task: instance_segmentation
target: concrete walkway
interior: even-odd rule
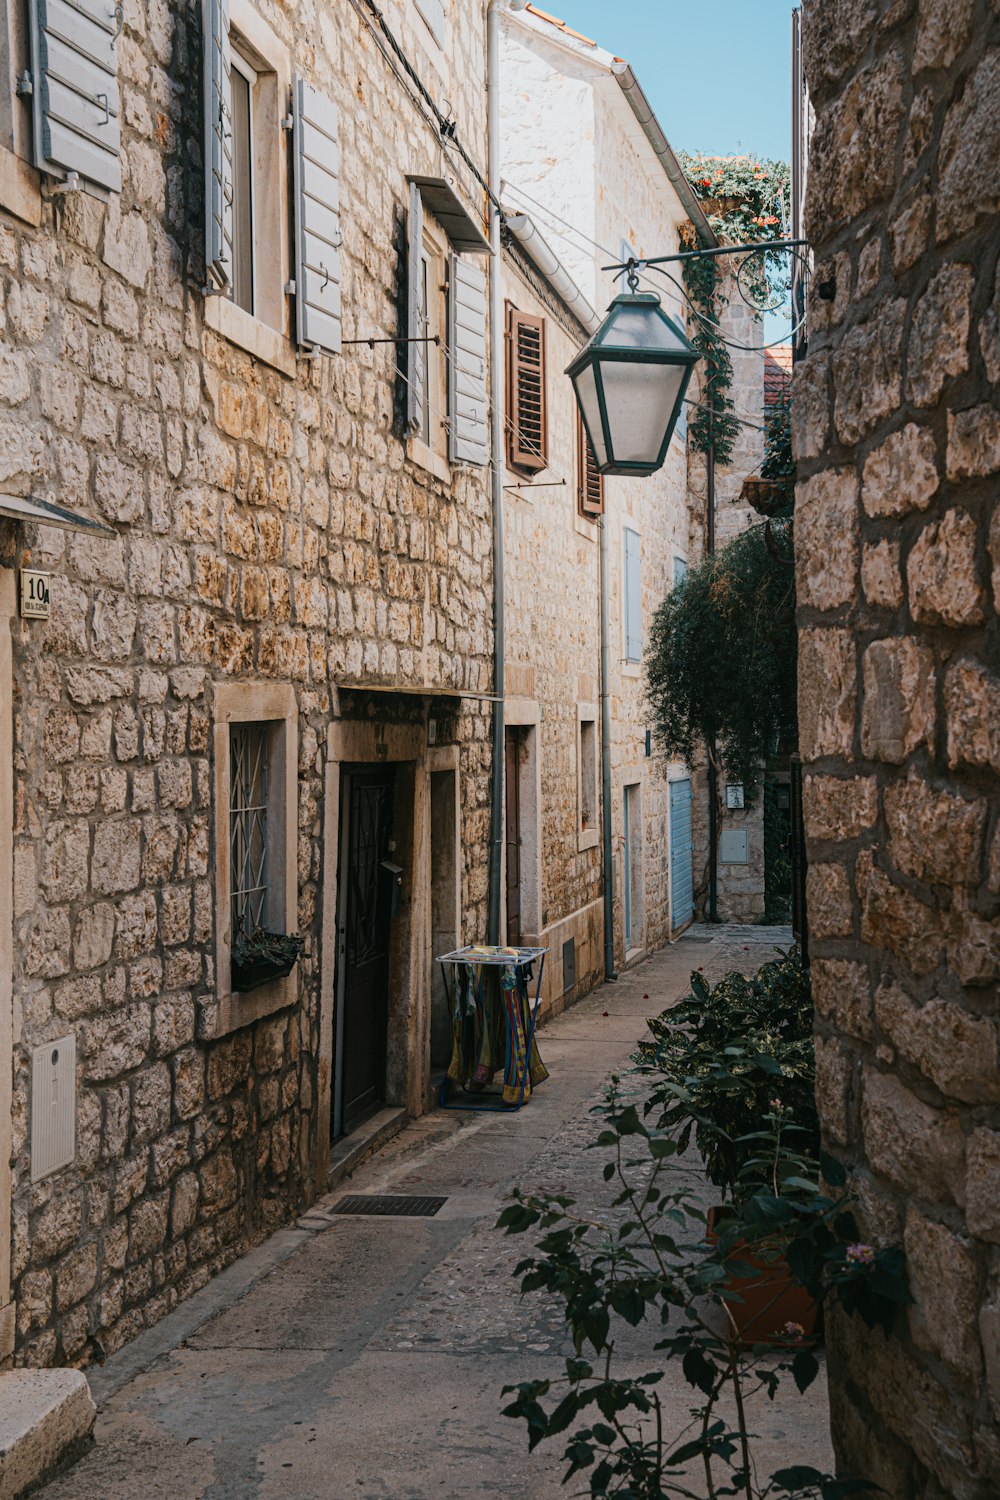
[[[95,1448],[74,1469],[41,1492],[51,1500],[417,1500],[550,1500],[579,1491],[562,1488],[561,1439],[529,1456],[523,1425],[500,1416],[502,1385],[560,1369],[565,1340],[557,1311],[533,1297],[522,1302],[511,1273],[527,1242],[494,1232],[496,1215],[513,1187],[564,1189],[593,1198],[599,1163],[586,1149],[595,1132],[589,1110],[608,1074],[625,1068],[646,1020],[685,992],[690,969],[702,967],[711,979],[736,966],[750,971],[774,952],[739,928],[739,941],[704,940],[704,928],[603,987],[545,1028],[539,1041],[551,1076],[521,1113],[503,1116],[437,1112],[413,1123],[346,1185],[346,1191],[440,1194],[448,1199],[435,1218],[336,1217],[330,1213],[345,1187],[318,1204],[293,1228],[282,1231],[89,1376],[99,1408]],[[753,1412],[762,1439],[761,1472],[795,1461],[830,1466],[824,1390],[819,1385],[804,1399],[790,1392]],[[636,1369],[656,1368],[655,1331],[639,1329],[625,1354]],[[692,1392],[674,1375],[678,1419],[692,1406]]]

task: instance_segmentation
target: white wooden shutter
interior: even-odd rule
[[[422,428],[426,377],[426,346],[421,340],[426,336],[427,326],[426,311],[423,305],[423,277],[422,273],[423,223],[422,203],[419,186],[411,182],[408,236],[408,258],[407,383],[407,422],[411,430],[418,431]]]
[[[451,462],[483,466],[488,462],[487,353],[485,324],[486,312],[486,276],[481,267],[466,257],[453,255],[449,312],[449,458]]]
[[[208,284],[223,292],[231,286],[233,271],[233,161],[232,157],[230,8],[229,0],[203,0],[203,88],[205,200],[205,255]]]
[[[633,530],[624,528],[624,587],[625,659],[630,662],[641,661],[642,651],[641,581],[640,572],[640,535]]]
[[[331,353],[341,353],[342,341],[341,273],[340,269],[339,136],[336,104],[327,96],[301,78],[296,80],[293,97],[293,135],[296,232],[296,313],[298,342]]]
[[[120,124],[116,45],[121,11],[111,0],[29,0],[32,65],[32,97],[35,159],[38,169],[61,178],[77,173],[83,185],[117,193],[121,189]]]

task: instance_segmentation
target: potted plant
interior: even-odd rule
[[[749,976],[734,970],[711,988],[700,974],[692,974],[692,996],[650,1023],[651,1039],[640,1048],[639,1065],[654,1081],[646,1107],[660,1128],[674,1134],[682,1151],[694,1137],[710,1180],[722,1196],[709,1214],[708,1235],[727,1270],[725,1305],[737,1335],[749,1344],[782,1337],[786,1325],[794,1325],[804,1337],[813,1334],[818,1316],[817,1302],[796,1280],[784,1256],[785,1207],[775,1205],[818,1175],[819,1127],[814,1095],[815,1070],[809,976],[796,949]]]
[[[704,1234],[704,1215],[688,1175],[671,1173],[680,1149],[677,1138],[645,1123],[640,1105],[625,1098],[616,1078],[595,1111],[601,1127],[593,1146],[605,1152],[603,1176],[612,1200],[603,1207],[579,1205],[564,1193],[517,1194],[497,1223],[509,1234],[543,1231],[515,1269],[523,1293],[541,1291],[561,1307],[573,1346],[560,1375],[548,1374],[505,1387],[505,1415],[525,1422],[531,1449],[547,1439],[562,1438],[567,1481],[583,1478],[592,1500],[605,1500],[610,1494],[666,1500],[668,1496],[739,1496],[746,1500],[841,1500],[878,1489],[864,1480],[833,1477],[783,1454],[786,1466],[767,1476],[753,1451],[755,1438],[747,1400],[762,1390],[772,1398],[788,1376],[802,1393],[819,1373],[819,1361],[796,1329],[788,1330],[775,1358],[762,1361],[759,1348],[748,1350],[730,1325],[719,1329],[718,1309],[729,1270]],[[850,1245],[853,1255],[836,1258],[818,1230],[809,1236],[808,1274],[828,1255],[825,1281],[834,1284],[844,1311],[889,1328],[898,1302],[906,1300],[901,1255],[890,1268],[868,1245]],[[652,1370],[636,1364],[637,1339],[622,1339],[622,1324],[637,1328],[648,1321]],[[692,1391],[691,1407],[662,1386],[667,1363],[678,1369]],[[818,1208],[821,1227],[832,1237],[838,1208],[829,1200]],[[790,1216],[798,1199],[794,1193],[780,1201]]]
[[[251,991],[267,983],[286,977],[291,971],[303,951],[304,941],[298,934],[278,934],[259,929],[249,934],[240,931],[233,944],[231,954],[231,982],[233,991],[243,993]]]
[[[768,416],[765,431],[765,454],[759,476],[749,477],[743,481],[741,495],[758,513],[770,519],[787,518],[793,509],[796,467],[791,444],[791,410],[789,401],[784,401]]]

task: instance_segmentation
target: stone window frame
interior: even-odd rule
[[[22,221],[34,227],[40,225],[42,204],[41,175],[34,166],[33,137],[30,99],[17,93],[17,81],[30,66],[27,5],[8,0],[0,8],[0,72],[4,83],[0,95],[0,206]]]
[[[623,677],[640,678],[642,674],[643,655],[646,643],[645,621],[642,610],[642,551],[643,533],[639,530],[637,521],[630,516],[623,520],[621,528],[621,566],[620,570],[621,590],[620,622],[621,636],[620,669]],[[639,542],[639,574],[638,578],[639,594],[637,604],[639,616],[640,637],[639,654],[637,658],[628,656],[628,613],[630,598],[626,558],[626,533],[631,533]]]
[[[14,759],[13,719],[14,707],[13,636],[17,620],[16,583],[13,568],[0,566],[0,870],[7,872],[0,884],[0,1360],[8,1360],[13,1354],[15,1339],[15,1306],[11,1299],[11,1225],[13,1132],[12,1109],[14,1027],[13,990],[14,960]]]
[[[231,979],[230,760],[230,726],[240,723],[266,723],[272,726],[269,748],[268,828],[270,891],[281,898],[281,914],[273,910],[269,922],[277,930],[296,931],[298,923],[298,827],[297,804],[298,745],[298,707],[293,685],[280,683],[223,683],[215,686],[213,731],[214,775],[216,1004],[214,1025],[208,1028],[211,1037],[220,1037],[298,1002],[300,969],[297,963],[289,975],[245,994],[232,991]]]
[[[590,702],[577,702],[577,845],[580,852],[596,847],[600,840],[600,780],[599,775],[600,755],[597,704]],[[593,737],[593,760],[589,772],[586,763],[584,740],[584,726],[590,724]],[[583,821],[588,801],[585,793],[589,790],[589,804],[593,811],[593,821],[585,826]]]
[[[253,147],[254,245],[254,312],[250,313],[223,294],[205,298],[205,326],[289,377],[296,374],[297,356],[292,336],[292,314],[287,290],[291,277],[290,205],[291,199],[287,138],[283,123],[288,114],[293,72],[289,50],[249,0],[230,0],[230,33],[233,46],[258,75],[254,91]]]

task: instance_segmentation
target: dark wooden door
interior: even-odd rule
[[[521,941],[520,887],[521,883],[520,756],[520,730],[507,729],[505,739],[506,822],[505,827],[506,855],[506,898],[507,920],[506,941],[508,945],[519,945]]]
[[[343,1084],[343,1128],[345,1132],[385,1099],[388,1004],[390,920],[386,881],[379,867],[388,856],[392,829],[393,769],[351,772],[346,778],[342,814],[348,818],[346,850],[347,864],[343,1048],[341,1064]]]

